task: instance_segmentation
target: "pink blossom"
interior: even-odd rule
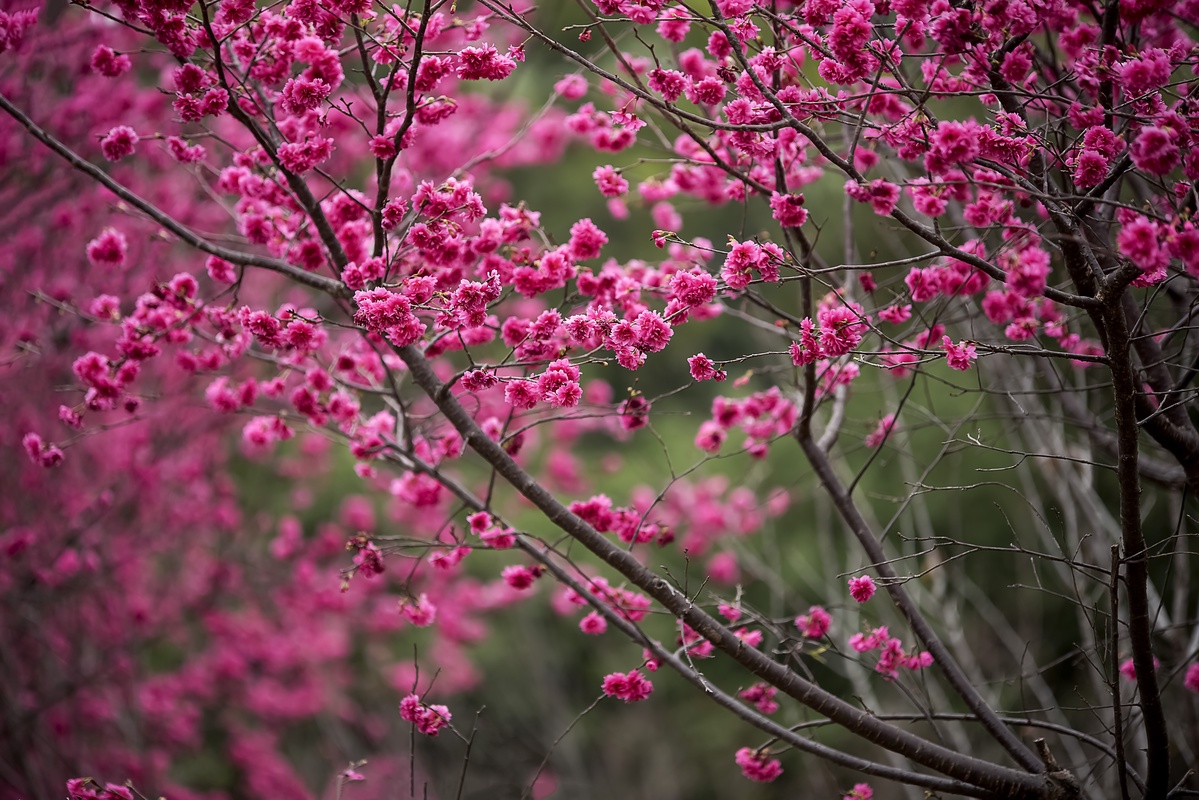
[[[419,732],[431,736],[437,736],[441,729],[449,725],[452,715],[445,705],[424,705],[417,694],[410,694],[403,698],[399,706],[401,718],[414,724]]]
[[[139,138],[134,129],[128,126],[121,125],[112,128],[101,141],[101,149],[106,159],[113,162],[119,161],[133,154]]]
[[[922,268],[916,267],[911,270],[905,278],[905,282],[910,291],[911,299],[915,302],[923,303],[933,299],[940,293],[940,280],[938,271],[931,267]]]
[[[714,380],[718,382],[725,380],[727,377],[727,372],[723,370],[718,370],[713,362],[706,356],[702,352],[688,359],[689,369],[694,380],[701,381]]]
[[[736,583],[740,576],[737,559],[732,552],[724,552],[713,555],[706,564],[706,570],[711,580],[721,583],[728,584]]]
[[[381,574],[386,571],[382,553],[373,542],[366,541],[358,544],[358,551],[353,558],[353,562],[358,569],[358,574],[368,578]]]
[[[697,81],[693,81],[685,88],[684,92],[689,100],[697,105],[716,106],[724,100],[727,91],[724,82],[715,77],[706,77]]]
[[[1184,687],[1191,692],[1199,693],[1199,663],[1193,663],[1187,669],[1184,679]]]
[[[881,308],[878,313],[879,319],[892,324],[901,324],[911,318],[912,308],[911,304],[901,305],[898,304]]]
[[[592,177],[600,191],[606,197],[618,197],[627,193],[629,189],[629,184],[612,165],[605,165],[594,169]]]
[[[648,416],[652,406],[642,395],[638,394],[622,402],[617,410],[622,429],[629,431],[641,428],[648,424]]]
[[[609,240],[607,235],[594,224],[590,218],[584,218],[575,223],[570,230],[571,237],[568,245],[571,257],[578,262],[598,257],[601,249]]]
[[[806,614],[795,617],[794,623],[804,637],[813,639],[825,637],[831,625],[831,615],[821,606],[811,606]]]
[[[376,135],[371,138],[368,143],[368,148],[372,154],[378,159],[386,160],[394,157],[398,152],[393,136]]]
[[[860,344],[868,328],[867,320],[864,316],[862,308],[858,304],[854,303],[850,305],[841,305],[823,308],[818,313],[817,317],[820,328],[820,349],[826,358],[834,358],[849,353]]]
[[[805,366],[828,356],[814,335],[815,325],[809,317],[801,321],[799,342],[793,342],[789,347],[789,352],[794,366]]]
[[[532,568],[524,566],[508,566],[503,569],[502,573],[502,577],[506,584],[517,590],[524,590],[530,588],[541,573],[541,568],[537,567]]]
[[[399,601],[399,610],[402,616],[416,627],[428,627],[436,620],[437,609],[425,593],[421,593],[417,598],[406,598]]]
[[[1101,154],[1093,150],[1084,150],[1076,158],[1073,175],[1075,183],[1080,189],[1088,189],[1100,184],[1107,175],[1108,165],[1108,159]]]
[[[204,160],[207,156],[207,150],[200,144],[189,144],[186,140],[179,137],[172,136],[167,138],[168,149],[174,159],[182,164],[193,164]]]
[[[1157,223],[1139,214],[1120,214],[1122,226],[1116,238],[1117,248],[1121,254],[1144,272],[1153,272],[1168,264],[1168,253],[1164,247],[1159,227]]]
[[[132,65],[130,57],[125,54],[117,54],[110,48],[100,44],[93,52],[90,62],[91,69],[96,72],[106,77],[113,78],[118,77],[128,71]]]
[[[871,785],[864,783],[859,783],[854,785],[853,789],[844,796],[843,800],[873,800],[873,791]]]
[[[331,156],[333,148],[333,139],[317,136],[310,136],[303,141],[298,143],[290,142],[280,145],[277,152],[280,163],[286,170],[297,175],[305,173],[326,161]]]
[[[575,407],[582,397],[582,390],[579,381],[581,371],[567,359],[560,359],[551,363],[544,374],[538,377],[535,386],[540,400],[554,407]],[[517,381],[509,384],[508,388],[519,387],[522,392],[527,388],[531,391],[530,381]],[[520,398],[517,398],[515,393],[510,396],[506,391],[505,399],[510,403],[519,407]]]
[[[688,271],[682,271],[675,273],[671,280],[670,287],[674,296],[689,307],[706,305],[715,299],[718,283],[714,277],[700,269],[696,268]]]
[[[667,102],[675,102],[689,86],[689,81],[683,73],[674,70],[655,68],[648,74],[648,85],[651,90],[661,94]]]
[[[99,785],[91,778],[77,778],[73,779],[69,779],[66,783],[69,800],[99,800],[101,793]]]
[[[876,588],[874,581],[870,576],[866,576],[854,577],[850,578],[848,582],[850,593],[853,599],[859,603],[865,603],[874,595]]]
[[[653,684],[642,675],[639,670],[635,669],[625,674],[617,673],[612,673],[604,677],[602,688],[605,695],[620,699],[627,703],[642,701],[648,697],[653,691]]]
[[[1113,131],[1101,124],[1087,128],[1083,135],[1082,144],[1083,149],[1096,152],[1104,158],[1109,160],[1121,152],[1124,146],[1122,139],[1117,137]]]
[[[582,632],[589,635],[599,635],[605,632],[608,624],[606,618],[597,612],[593,611],[583,617],[579,623],[579,627]]]
[[[470,527],[471,531],[477,535],[481,535],[492,526],[492,516],[483,510],[467,516],[467,522]]]
[[[515,546],[516,538],[514,529],[506,528],[492,528],[480,534],[480,539],[492,549],[500,550],[509,549]]]
[[[1172,131],[1153,126],[1142,129],[1130,150],[1132,159],[1137,168],[1154,175],[1166,175],[1178,165],[1180,158],[1180,149],[1175,141],[1176,135]]]
[[[330,95],[333,88],[319,77],[311,80],[301,76],[297,78],[289,79],[283,90],[281,97],[283,107],[288,113],[297,115],[318,108]]]
[[[73,409],[64,405],[59,405],[58,416],[60,421],[67,426],[74,429],[81,429],[84,423],[81,415]]]
[[[467,557],[472,551],[472,547],[462,546],[452,548],[447,551],[438,551],[429,556],[429,563],[436,569],[444,571],[451,571]]]
[[[94,239],[87,244],[87,257],[94,266],[122,266],[125,262],[127,251],[127,241],[121,232],[112,228],[106,228]]]
[[[55,445],[44,442],[38,434],[29,432],[22,439],[22,445],[27,455],[32,462],[44,468],[53,468],[61,465],[64,459],[64,452]]]
[[[961,342],[954,344],[948,336],[943,336],[942,344],[946,352],[947,361],[951,369],[962,371],[969,369],[976,357],[976,346],[967,342]]]
[[[876,448],[882,445],[892,432],[895,422],[894,414],[888,414],[881,418],[875,429],[866,437],[864,442],[867,447]]]
[[[850,180],[845,183],[845,191],[848,196],[860,203],[870,203],[876,214],[883,216],[889,216],[894,209],[900,196],[900,190],[898,186],[880,178],[872,181],[866,185],[862,185],[854,180]]]
[[[774,219],[784,227],[801,227],[806,221],[809,213],[803,206],[805,201],[803,194],[781,194],[775,191],[770,200],[770,205]]]
[[[488,44],[481,47],[469,47],[465,48],[457,54],[458,61],[457,74],[462,80],[487,80],[492,81],[501,80],[509,76],[515,68],[516,62],[512,57],[505,55],[500,55],[493,45]]]
[[[708,453],[713,454],[718,453],[727,437],[727,430],[717,422],[712,420],[706,420],[700,425],[694,441],[696,447]]]
[[[747,702],[753,704],[761,714],[769,715],[775,713],[779,708],[778,702],[774,700],[777,693],[777,688],[763,683],[758,683],[739,693],[739,697]]]
[[[765,637],[761,630],[753,630],[743,627],[734,632],[737,637],[748,646],[757,648],[756,647],[760,646]]]
[[[588,86],[587,80],[583,75],[577,74],[572,74],[564,77],[554,84],[554,91],[560,96],[567,100],[577,100],[581,98],[586,94]]]
[[[767,783],[776,780],[782,773],[781,762],[777,759],[771,759],[768,752],[757,751],[747,747],[743,747],[736,752],[735,761],[741,769],[744,776],[753,781]]]
[[[1130,96],[1138,96],[1159,88],[1167,83],[1173,70],[1169,53],[1160,49],[1149,49],[1142,52],[1139,58],[1131,59],[1116,67],[1121,85]]]
[[[974,160],[979,154],[979,125],[972,120],[967,122],[943,120],[929,136],[930,148],[926,158],[929,170],[938,173],[944,172],[950,167],[959,165]]]
[[[680,6],[675,6],[665,11],[660,15],[656,31],[665,40],[678,43],[685,39],[690,28],[689,14],[686,9]]]
[[[1118,670],[1123,677],[1129,681],[1136,681],[1136,668],[1133,658],[1128,658],[1120,664]],[[1160,661],[1155,656],[1153,659],[1154,670],[1160,668]]]

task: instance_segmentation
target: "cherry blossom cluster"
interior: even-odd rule
[[[619,699],[627,703],[637,702],[646,699],[653,691],[653,684],[638,671],[634,669],[625,674],[619,673],[613,673],[605,676],[602,685],[602,689],[605,695]]]
[[[578,457],[585,434],[625,444],[680,406],[654,385],[673,373],[687,392],[720,391],[694,426],[696,471],[720,456],[764,460],[813,423],[830,421],[862,383],[919,375],[989,387],[991,357],[1026,353],[1078,369],[1110,364],[1111,338],[1098,316],[1123,290],[1145,291],[1134,345],[1152,347],[1184,335],[1190,287],[1199,277],[1199,104],[1194,95],[1199,5],[1127,1],[1107,12],[1074,0],[717,1],[701,11],[656,0],[597,0],[579,43],[600,31],[613,52],[593,58],[510,4],[434,2],[403,8],[362,0],[121,1],[101,9],[0,11],[0,91],[38,119],[0,129],[0,151],[12,169],[0,186],[18,224],[0,247],[13,324],[0,333],[16,401],[2,441],[24,456],[3,472],[30,502],[0,502],[3,607],[38,609],[44,632],[4,611],[14,651],[32,654],[12,678],[20,704],[89,764],[168,782],[173,760],[202,745],[212,724],[229,733],[228,758],[253,796],[311,796],[281,748],[281,727],[343,708],[360,688],[337,667],[361,649],[401,700],[398,716],[432,737],[451,722],[447,706],[424,704],[415,662],[384,656],[416,629],[448,695],[478,684],[468,651],[557,564],[578,581],[549,600],[587,636],[659,622],[651,585],[562,558],[521,527],[533,487],[564,499],[553,520],[576,519],[635,561],[653,544],[702,567],[705,584],[738,591],[717,613],[742,650],[766,652],[778,632],[745,612],[762,568],[740,554],[789,507],[788,492],[695,475],[608,496],[599,482],[621,462]],[[513,167],[557,165],[572,144],[597,205],[555,230],[510,190]],[[879,625],[848,639],[887,681],[935,662]],[[575,63],[545,83],[546,106],[504,100],[530,49],[549,42]],[[275,514],[239,496],[230,434],[254,467],[290,482],[289,512]],[[1168,418],[1188,388],[1153,375],[1174,363],[1147,358],[1140,421]],[[848,234],[865,219],[885,232],[889,262],[852,239],[830,258],[827,198],[835,194]],[[749,208],[771,227],[698,232],[692,208]],[[718,640],[673,617],[662,627],[686,660],[717,656]],[[635,208],[655,226],[640,259],[611,256]],[[783,772],[773,753],[744,747],[734,757],[746,778],[769,783]],[[654,689],[637,669],[603,677],[603,694],[633,703]],[[738,692],[749,720],[779,710],[778,686],[758,682]],[[867,448],[894,447],[910,421],[894,407],[863,437]],[[42,714],[43,664],[61,664],[79,684]],[[818,604],[792,618],[801,642],[827,639],[833,614]],[[313,499],[339,464],[353,464],[354,494],[322,506]],[[106,740],[135,720],[150,748],[144,760]],[[72,780],[71,797],[133,799],[127,787]],[[86,680],[96,641],[116,655],[105,677]],[[769,342],[760,352],[709,324],[719,318]],[[871,601],[875,579],[849,578],[851,600]],[[181,656],[157,673],[144,666],[163,649]],[[505,485],[479,483],[479,453]],[[1190,664],[1182,686],[1199,692],[1199,665]],[[869,800],[873,789],[859,783],[846,797]],[[692,335],[719,334],[699,353]],[[386,726],[362,708],[370,732]]]

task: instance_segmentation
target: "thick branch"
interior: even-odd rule
[[[1117,472],[1120,490],[1119,514],[1124,551],[1123,558],[1128,599],[1130,641],[1145,729],[1148,761],[1145,797],[1150,798],[1165,797],[1169,787],[1169,741],[1152,650],[1152,620],[1147,591],[1148,579],[1148,553],[1141,522],[1140,489],[1138,470],[1139,428],[1136,413],[1135,397],[1138,389],[1132,366],[1128,327],[1121,302],[1117,299],[1104,314],[1108,334],[1107,351],[1110,358],[1118,449]]]

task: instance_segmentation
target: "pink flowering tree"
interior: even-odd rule
[[[5,425],[0,631],[3,797],[92,797],[135,796],[120,780],[173,798],[365,792],[363,755],[408,753],[406,780],[463,793],[483,718],[455,700],[482,683],[466,645],[508,637],[506,607],[545,594],[573,642],[622,666],[571,678],[620,714],[650,714],[674,683],[714,717],[738,721],[742,744],[711,756],[745,778],[869,799],[875,790],[987,798],[1151,797],[1194,791],[1199,644],[1190,508],[1199,485],[1199,432],[1191,411],[1199,352],[1191,325],[1199,293],[1199,112],[1196,2],[1031,0],[583,1],[568,21],[510,1],[107,0],[93,5],[15,5],[0,12],[0,134]],[[534,208],[514,192],[522,168],[572,199],[577,164],[591,211]],[[304,743],[351,764],[322,775],[287,754]],[[462,776],[417,775],[451,748]],[[620,474],[653,457],[653,481],[630,489]],[[528,790],[543,795],[554,766],[550,744]],[[216,781],[198,752],[234,774]],[[374,772],[380,796],[389,792],[387,763]]]

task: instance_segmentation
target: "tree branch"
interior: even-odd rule
[[[305,271],[281,260],[233,250],[213,244],[118,182],[98,167],[89,162],[35,123],[0,93],[0,107],[38,140],[77,169],[90,177],[186,243],[201,251],[241,266],[262,268],[284,275],[301,284],[311,287],[338,298],[347,298],[352,294],[348,288],[336,280]]]

